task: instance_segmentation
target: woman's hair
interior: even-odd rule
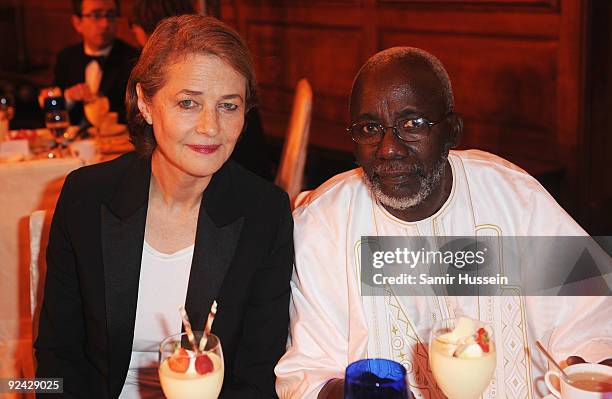
[[[247,83],[245,105],[245,114],[256,103],[255,76],[250,53],[245,43],[235,30],[213,17],[198,15],[183,15],[166,19],[161,22],[147,42],[129,78],[126,94],[126,108],[130,139],[141,156],[150,156],[156,145],[152,126],[148,124],[139,110],[136,86],[140,84],[144,99],[149,102],[153,97],[166,83],[166,72],[169,66],[189,55],[215,55],[245,77]]]
[[[129,17],[130,24],[134,24],[140,26],[149,37],[152,34],[159,22],[168,17],[186,14],[195,14],[195,9],[191,0],[135,0],[133,3],[130,18]]]

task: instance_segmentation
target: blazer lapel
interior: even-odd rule
[[[70,74],[70,80],[79,83],[85,82],[85,69],[88,63],[87,57],[84,51],[84,43],[79,47],[79,51],[75,59],[70,60],[69,70],[64,73]]]
[[[120,68],[117,64],[121,62],[119,58],[119,53],[118,44],[115,42],[111,51],[108,55],[104,63],[103,73],[98,92],[102,94],[107,95],[111,88],[110,86],[113,82],[117,83],[117,76],[120,72]]]
[[[186,309],[194,329],[199,330],[203,329],[211,306],[214,300],[218,298],[219,291],[233,258],[240,236],[244,221],[239,203],[235,194],[228,161],[213,177],[203,196],[199,214],[193,259],[189,280],[186,302]]]
[[[125,176],[113,198],[108,205],[101,205],[101,234],[104,269],[109,362],[109,381],[115,385],[109,387],[114,397],[121,389],[125,374],[129,365],[133,337],[137,303],[139,278],[147,210],[150,175],[150,159],[135,159],[131,168]]]

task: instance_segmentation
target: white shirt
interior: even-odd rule
[[[97,94],[103,77],[103,71],[100,65],[96,60],[92,60],[86,65],[84,73],[85,78],[85,82],[89,87],[92,94]],[[91,56],[102,56],[107,57],[112,49],[112,44],[106,48],[99,51],[95,51],[85,44],[84,45],[84,54]],[[72,109],[75,103],[75,102],[67,99],[66,104],[67,109]]]
[[[99,89],[100,84],[103,76],[103,72],[100,65],[96,60],[91,60],[87,65],[85,69],[85,82],[89,87],[92,94],[97,94]],[[99,51],[95,51],[86,45],[84,45],[84,50],[85,54],[92,56],[102,56],[106,57],[112,49],[112,45],[111,45],[104,49]]]
[[[612,297],[529,297],[519,296],[485,297],[399,296],[361,297],[359,276],[361,236],[468,236],[483,235],[506,236],[587,235],[540,185],[536,180],[514,165],[489,153],[472,151],[451,151],[449,158],[453,175],[453,186],[447,202],[435,214],[421,221],[408,223],[394,217],[375,201],[363,181],[363,169],[356,169],[336,176],[311,193],[294,212],[295,271],[292,280],[291,323],[290,346],[276,368],[277,380],[276,388],[280,398],[314,399],[327,380],[344,377],[344,370],[349,363],[367,357],[391,358],[407,367],[411,389],[417,398],[444,398],[429,371],[427,350],[430,330],[436,319],[465,315],[491,322],[496,336],[497,367],[494,379],[482,398],[522,399],[540,397],[548,393],[541,379],[547,368],[547,362],[535,349],[534,342],[537,338],[561,360],[572,354],[591,353],[612,356]]]
[[[178,308],[185,305],[190,271],[193,256],[194,244],[172,254],[164,254],[154,249],[145,240],[143,250],[139,282],[138,297],[132,352],[128,373],[120,398],[125,399],[163,398],[158,376],[158,362],[159,346],[162,340],[170,335],[181,333],[182,323]]]

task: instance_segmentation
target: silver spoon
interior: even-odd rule
[[[536,340],[536,346],[552,363],[561,373],[567,382],[571,384],[571,379],[560,366],[556,361],[548,352],[542,345],[539,341]]]

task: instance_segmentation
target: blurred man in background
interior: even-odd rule
[[[58,55],[54,72],[54,84],[63,90],[69,111],[72,124],[81,124],[84,118],[83,104],[91,100],[97,95],[108,97],[110,104],[110,111],[118,113],[120,122],[125,122],[125,113],[124,102],[126,85],[133,65],[138,57],[138,51],[121,40],[116,38],[116,24],[119,11],[117,1],[113,0],[73,0],[73,9],[72,22],[75,29],[83,38],[83,42],[63,49]]]

